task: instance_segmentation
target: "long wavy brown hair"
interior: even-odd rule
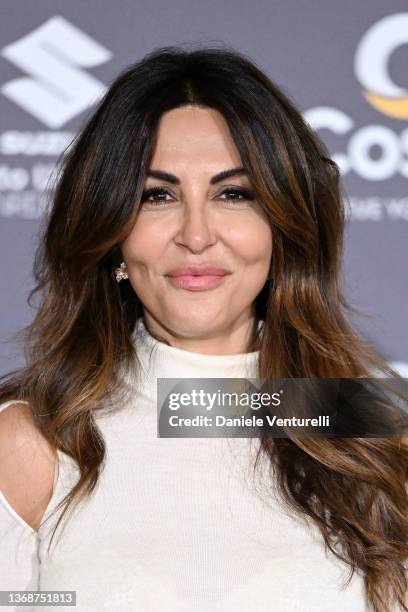
[[[257,196],[269,218],[273,234],[272,277],[256,298],[256,317],[265,321],[259,344],[259,378],[339,378],[370,377],[375,370],[393,378],[399,374],[349,325],[346,314],[359,312],[348,304],[341,290],[341,268],[346,209],[336,164],[330,159],[327,149],[303,118],[292,101],[251,59],[229,48],[200,48],[166,47],[155,50],[127,68],[113,81],[98,105],[87,116],[80,131],[58,162],[59,171],[45,219],[34,263],[35,288],[29,294],[28,303],[40,296],[34,321],[16,334],[24,343],[26,366],[1,377],[0,402],[15,399],[28,401],[35,424],[53,447],[69,455],[79,467],[79,480],[59,506],[63,510],[56,527],[67,510],[93,492],[105,460],[105,445],[94,419],[94,414],[122,389],[122,373],[132,368],[138,376],[138,359],[131,333],[144,308],[128,281],[116,282],[113,270],[122,260],[120,247],[135,222],[161,115],[171,109],[189,104],[215,108],[224,116]],[[408,450],[403,436],[384,438],[260,438],[259,450],[277,469],[279,488],[286,503],[317,524],[329,549],[350,567],[350,579],[356,568],[363,573],[368,603],[375,612],[389,611],[395,603],[407,612],[408,506],[407,502]]]

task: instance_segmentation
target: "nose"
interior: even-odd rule
[[[201,252],[216,242],[216,229],[207,202],[196,203],[196,201],[193,205],[185,204],[182,209],[179,226],[175,240],[177,244],[186,247],[193,252]]]

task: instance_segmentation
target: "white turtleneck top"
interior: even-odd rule
[[[62,533],[58,530],[49,555],[47,547],[58,513],[35,531],[14,511],[4,496],[0,494],[0,590],[76,590],[76,606],[32,606],[24,610],[76,610],[80,612],[320,612],[368,612],[361,575],[356,573],[347,588],[341,588],[349,569],[330,552],[326,552],[320,531],[308,521],[286,509],[280,501],[265,459],[253,473],[253,465],[259,440],[254,438],[157,438],[157,378],[256,378],[258,352],[223,356],[198,354],[172,347],[152,338],[140,317],[133,335],[143,369],[137,385],[128,375],[123,382],[132,389],[131,399],[112,414],[94,414],[106,444],[106,461],[95,491],[67,517]],[[58,450],[58,464],[52,497],[45,513],[46,518],[78,479],[78,470],[72,459]]]

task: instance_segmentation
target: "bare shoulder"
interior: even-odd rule
[[[0,412],[0,489],[7,501],[14,510],[28,525],[37,530],[53,492],[54,472],[56,465],[56,454],[42,434],[38,430],[34,424],[28,404],[22,403],[16,401]]]

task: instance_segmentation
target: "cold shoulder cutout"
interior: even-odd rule
[[[31,525],[19,514],[2,488],[0,483],[0,590],[37,590],[39,586],[39,567],[38,548],[39,540],[37,530]],[[0,404],[0,414],[14,404],[28,404],[28,402],[15,399]],[[58,460],[54,469],[53,487],[52,491],[54,491],[58,475]],[[51,501],[53,492],[46,508],[44,509],[43,517]],[[25,610],[32,609],[25,606]]]

